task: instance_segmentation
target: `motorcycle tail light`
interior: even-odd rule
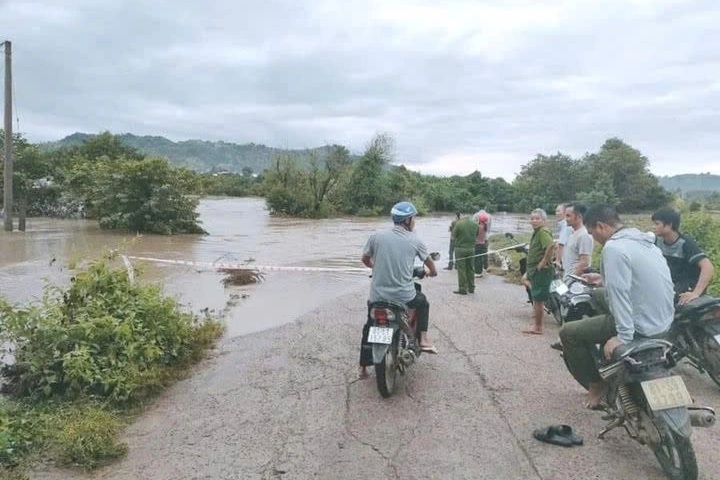
[[[379,324],[386,324],[390,321],[395,320],[395,314],[390,309],[382,308],[372,308],[370,314],[371,318]]]

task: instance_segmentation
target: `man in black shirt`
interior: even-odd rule
[[[671,276],[673,281],[678,305],[683,305],[697,298],[704,293],[714,274],[714,266],[707,256],[698,246],[693,239],[679,232],[680,214],[672,208],[666,207],[655,212],[652,216],[656,238],[655,244],[659,247],[665,257],[671,272]]]

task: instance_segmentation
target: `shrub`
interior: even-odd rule
[[[0,328],[5,341],[16,344],[15,365],[4,368],[3,374],[9,381],[9,387],[14,394],[40,399],[60,398],[73,399],[88,397],[105,399],[114,404],[138,401],[168,384],[181,369],[200,358],[222,330],[218,322],[181,312],[175,300],[163,296],[159,286],[131,282],[124,268],[111,268],[108,261],[99,260],[89,265],[86,270],[78,272],[66,291],[50,286],[46,287],[43,299],[39,304],[16,309],[0,300]]]

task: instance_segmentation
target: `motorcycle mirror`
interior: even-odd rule
[[[429,256],[430,256],[433,261],[438,261],[440,258],[440,253],[438,252],[431,252]]]

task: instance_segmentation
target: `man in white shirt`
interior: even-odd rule
[[[572,232],[568,237],[563,250],[562,264],[564,269],[564,274],[582,275],[591,265],[591,260],[594,243],[592,236],[588,233],[586,228],[583,223],[583,218],[587,208],[583,203],[576,202],[565,205],[565,214],[567,225],[571,228]]]
[[[564,248],[568,240],[569,235],[573,230],[568,226],[565,215],[566,204],[562,203],[557,205],[555,212],[557,220],[554,233],[555,245],[555,261],[554,263],[557,269],[562,269],[563,267],[562,263],[564,251]]]

